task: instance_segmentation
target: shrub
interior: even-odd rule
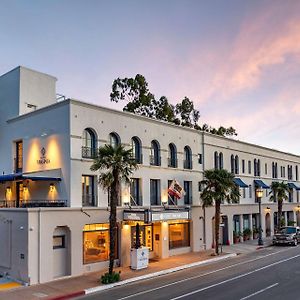
[[[118,271],[120,272],[113,272],[112,274],[106,273],[103,275],[102,275],[100,280],[102,284],[108,284],[120,281],[120,273],[122,272]]]

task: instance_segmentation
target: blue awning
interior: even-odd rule
[[[296,183],[289,182],[288,185],[290,189],[300,190],[300,187],[295,184]]]
[[[18,173],[14,174],[0,175],[0,182],[13,181],[20,180],[24,180],[41,181],[61,181],[61,178],[59,177],[43,176],[25,175],[21,173]]]
[[[232,180],[236,183],[235,184],[242,188],[246,188],[249,186],[247,184],[243,182],[240,178],[235,178]]]
[[[261,188],[265,189],[269,189],[270,187],[261,180],[254,180],[254,182],[255,186]]]

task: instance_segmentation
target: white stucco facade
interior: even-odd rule
[[[97,173],[90,170],[93,159],[93,150],[111,142],[111,133],[127,148],[132,148],[132,139],[139,140],[140,167],[134,174],[136,185],[130,189],[122,185],[121,202],[118,208],[118,264],[125,266],[130,265],[130,250],[134,242],[134,224],[138,222],[143,226],[143,241],[151,247],[150,257],[164,258],[182,253],[210,249],[213,245],[213,207],[202,209],[200,196],[201,188],[199,183],[203,178],[203,170],[215,168],[215,157],[222,153],[222,167],[230,171],[232,156],[238,161],[238,166],[233,171],[248,187],[241,190],[240,204],[222,204],[222,218],[225,225],[221,243],[234,243],[234,232],[257,226],[258,205],[255,199],[255,180],[260,180],[268,186],[272,181],[281,180],[300,186],[298,171],[300,160],[298,156],[162,122],[135,115],[90,104],[72,99],[57,102],[55,95],[55,77],[20,67],[0,76],[0,175],[0,236],[4,246],[0,250],[0,271],[21,281],[33,284],[49,281],[59,277],[80,275],[92,271],[101,270],[107,267],[107,252],[108,194],[97,185]],[[269,201],[269,190],[265,189],[262,205],[262,220],[263,236],[270,235],[274,232],[274,214],[277,210],[277,204]],[[298,221],[299,190],[292,188],[289,202],[285,203],[283,208],[286,222]],[[168,198],[168,187],[173,179],[188,190],[188,196],[180,198],[175,206]],[[159,164],[153,163],[153,141],[159,146]],[[127,205],[128,195],[134,189],[137,202]],[[260,161],[260,173],[254,175],[254,160]],[[276,162],[278,171],[276,179],[273,174],[272,167]],[[171,160],[170,143],[177,154]],[[288,179],[288,165],[293,170]],[[90,134],[88,140],[84,134],[86,130]],[[149,222],[143,219],[152,216]],[[126,211],[130,218],[124,218]],[[140,214],[141,219],[133,217]]]

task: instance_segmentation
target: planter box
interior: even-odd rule
[[[137,270],[147,268],[149,263],[149,248],[145,247],[140,247],[142,248],[134,249],[136,248],[131,249],[131,255],[130,253],[131,261],[131,269]]]

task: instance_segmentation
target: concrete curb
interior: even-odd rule
[[[198,266],[203,265],[209,264],[214,262],[227,259],[233,257],[237,256],[236,252],[231,254],[229,254],[222,256],[217,257],[210,259],[201,261],[188,264],[173,268],[167,269],[161,271],[148,274],[128,279],[111,284],[96,287],[87,289],[84,290],[85,294],[90,294],[110,289],[114,287],[120,286],[135,282],[142,280],[149,279],[160,276],[165,275],[182,270]]]

